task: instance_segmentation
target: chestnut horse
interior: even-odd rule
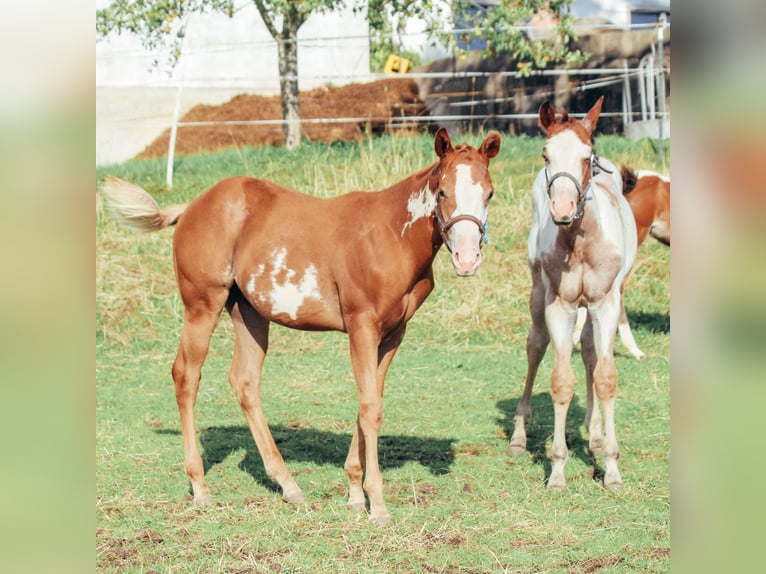
[[[407,323],[434,287],[432,263],[442,243],[447,243],[456,275],[473,276],[482,259],[481,246],[493,189],[488,164],[500,151],[500,134],[491,132],[478,149],[464,144],[453,146],[445,128],[436,131],[434,145],[438,161],[389,188],[373,192],[355,192],[328,199],[315,198],[264,180],[238,176],[220,181],[188,204],[162,210],[144,190],[116,178],[107,179],[102,188],[118,219],[147,232],[176,224],[173,240],[174,269],[185,311],[179,350],[172,369],[184,443],[185,469],[191,481],[194,504],[211,503],[197,440],[193,411],[210,339],[223,307],[234,322],[235,346],[229,381],[240,404],[268,474],[281,486],[284,500],[293,503],[303,501],[303,493],[288,471],[264,417],[260,395],[262,365],[267,351],[270,322],[301,330],[334,330],[348,333],[351,362],[359,399],[357,423],[344,467],[349,483],[348,507],[359,512],[365,511],[365,492],[369,498],[369,521],[381,525],[390,519],[383,497],[383,483],[378,460],[378,435],[383,415],[382,400],[386,372],[405,334]]]
[[[647,170],[633,170],[626,166],[622,166],[621,173],[623,184],[623,193],[631,207],[637,225],[637,241],[639,248],[648,235],[670,247],[670,179],[655,172]]]
[[[589,448],[595,454],[602,453],[605,465],[604,485],[610,489],[618,489],[623,484],[617,464],[618,450],[614,420],[617,375],[613,355],[613,345],[621,306],[623,285],[635,258],[637,246],[635,221],[624,197],[619,173],[613,163],[594,155],[592,135],[601,111],[602,96],[582,120],[571,119],[565,111],[559,118],[548,101],[539,108],[539,124],[547,137],[543,150],[544,167],[537,175],[532,188],[533,218],[528,241],[528,260],[532,277],[530,300],[531,325],[527,340],[528,369],[523,395],[517,407],[509,450],[512,456],[526,451],[526,421],[531,415],[531,392],[538,369],[549,342],[553,342],[554,356],[551,389],[554,412],[554,436],[550,455],[552,468],[547,487],[554,489],[565,489],[564,470],[568,455],[565,433],[566,416],[574,391],[575,376],[571,363],[574,329],[578,307],[586,306],[588,314],[582,335],[582,355],[586,373],[587,405],[585,424],[590,433]],[[603,436],[601,413],[593,398],[594,390],[603,410]]]
[[[623,184],[623,193],[631,208],[637,226],[637,247],[640,247],[648,235],[670,247],[670,179],[650,170],[633,170],[626,166],[622,166],[621,173]],[[625,310],[622,304],[618,326],[618,331],[623,344],[634,357],[642,361],[647,355],[637,346],[631,330]],[[579,308],[574,338],[575,344],[579,343],[581,330],[584,325],[586,312],[585,308]]]

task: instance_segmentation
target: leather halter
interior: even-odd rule
[[[478,226],[481,237],[479,244],[480,250],[484,244],[488,243],[488,239],[486,231],[486,226],[488,222],[482,223],[477,217],[467,214],[460,214],[446,221],[444,220],[438,200],[435,210],[435,216],[438,223],[439,230],[444,243],[451,254],[452,252],[447,236],[447,232],[459,221],[470,221],[474,223]]]
[[[546,192],[550,198],[551,192],[551,188],[555,180],[562,177],[569,179],[574,185],[577,191],[577,210],[574,217],[575,220],[581,218],[584,214],[584,210],[585,202],[591,198],[587,197],[586,192],[590,189],[593,177],[602,171],[610,174],[614,172],[605,168],[599,163],[599,159],[594,150],[591,154],[589,167],[590,171],[588,180],[588,184],[584,190],[581,184],[573,175],[568,172],[558,172],[549,178],[547,167],[545,168],[546,186]]]

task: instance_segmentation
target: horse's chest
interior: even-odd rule
[[[620,262],[619,254],[614,250],[599,246],[595,247],[576,242],[570,249],[563,249],[559,246],[555,246],[549,251],[542,254],[542,267],[551,290],[564,300],[574,303],[584,303],[601,300],[612,287],[619,270]]]

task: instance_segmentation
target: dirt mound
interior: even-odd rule
[[[357,121],[337,123],[303,123],[303,136],[312,141],[331,142],[341,140],[359,140],[365,132],[380,133],[392,129],[391,119],[418,116],[427,114],[424,102],[420,99],[418,85],[412,78],[392,78],[364,84],[351,84],[341,87],[322,87],[301,93],[300,102],[301,116],[304,120],[342,118],[358,118]],[[281,125],[206,125],[202,126],[179,126],[176,137],[175,154],[188,154],[247,145],[282,145],[284,141]],[[197,105],[181,118],[180,122],[282,120],[280,96],[268,97],[242,94],[221,105]],[[170,132],[169,128],[136,157],[143,158],[162,157],[167,155]],[[397,129],[419,129],[416,123],[398,120],[395,125]]]

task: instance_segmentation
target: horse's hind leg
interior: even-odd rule
[[[203,505],[211,503],[212,499],[204,478],[204,468],[198,445],[194,417],[194,409],[200,382],[202,365],[205,359],[212,334],[223,306],[223,300],[218,306],[214,296],[211,300],[195,300],[193,304],[187,304],[185,308],[183,329],[177,355],[172,370],[184,444],[185,469],[192,486],[194,504]],[[218,299],[225,299],[227,289],[223,289],[218,295]]]
[[[255,311],[235,286],[226,307],[232,317],[235,333],[235,345],[229,379],[231,386],[240,404],[263,462],[267,474],[279,484],[283,492],[283,499],[287,502],[296,503],[304,500],[303,493],[290,474],[272,436],[263,412],[260,390],[262,367],[268,348],[269,321]]]
[[[517,406],[514,418],[514,430],[509,445],[509,452],[510,456],[516,456],[526,451],[527,439],[525,424],[531,416],[531,397],[533,386],[539,366],[545,354],[549,341],[549,337],[545,321],[545,293],[539,274],[539,267],[537,273],[533,275],[533,285],[530,296],[530,311],[532,322],[528,335],[526,347],[527,359],[527,374],[523,394]]]
[[[647,356],[638,346],[633,336],[624,307],[624,301],[621,295],[620,308],[620,314],[618,322],[618,329],[621,341],[632,356],[639,360],[642,360]]]

